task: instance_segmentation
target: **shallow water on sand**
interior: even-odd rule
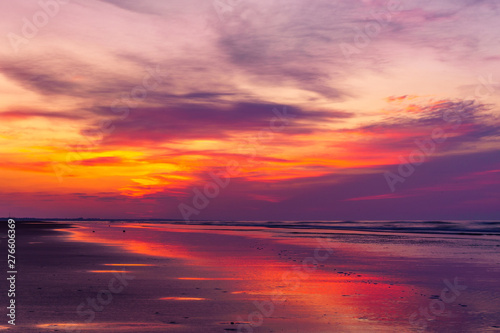
[[[65,283],[67,301],[57,309],[65,315],[55,316],[53,307],[45,305],[45,317],[37,317],[37,323],[26,323],[31,329],[48,330],[75,328],[83,331],[138,332],[385,332],[399,331],[458,332],[486,332],[500,329],[500,289],[497,284],[500,268],[500,247],[499,224],[478,221],[458,222],[254,222],[205,222],[197,224],[155,223],[77,222],[74,228],[62,229],[63,236],[48,238],[30,245],[34,249],[59,242],[66,245],[79,244],[81,248],[68,256],[72,262],[63,268],[68,279]],[[86,305],[76,312],[78,305],[108,286],[110,279],[123,270],[133,277],[119,293],[113,293],[110,301],[89,321],[92,308]],[[90,263],[84,255],[94,246],[100,246]],[[86,291],[85,296],[72,291],[76,288]]]

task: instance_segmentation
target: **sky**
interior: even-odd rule
[[[90,218],[156,218],[198,220],[421,220],[500,219],[500,4],[495,0],[343,1],[321,0],[143,0],[22,0],[0,3],[0,185],[0,216]]]

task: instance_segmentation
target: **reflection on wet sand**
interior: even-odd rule
[[[132,266],[141,267],[154,266],[156,265],[148,264],[103,264],[101,265],[108,266],[114,266],[127,267]]]
[[[105,323],[81,324],[83,331],[105,331],[110,327],[118,327],[117,331],[131,331],[123,321],[133,315],[138,324],[135,328],[137,332],[155,331],[154,318],[173,325],[176,332],[218,332],[222,329],[245,331],[252,329],[298,332],[338,332],[411,331],[425,327],[432,332],[445,332],[460,329],[475,331],[482,325],[496,325],[494,312],[485,320],[485,309],[498,309],[499,294],[493,291],[496,285],[492,266],[499,265],[494,240],[473,238],[461,235],[429,235],[362,231],[330,230],[281,227],[266,228],[253,226],[243,227],[217,225],[115,224],[83,223],[65,231],[67,242],[102,246],[114,255],[111,259],[91,265],[85,272],[112,275],[127,272],[135,277],[124,294],[116,295],[112,303],[97,318]],[[425,322],[418,315],[419,310],[437,299],[443,287],[443,279],[452,280],[456,277],[468,281],[468,288],[455,303],[446,304],[446,310]],[[487,255],[490,267],[476,259]],[[128,312],[129,303],[137,307],[137,313]],[[481,275],[481,284],[474,286],[474,279]]]
[[[96,232],[90,235],[89,228],[82,226],[75,230],[71,230],[71,238],[78,241],[97,242],[120,247],[134,253],[184,261],[186,265],[195,265],[203,271],[216,272],[219,277],[176,277],[180,280],[195,281],[225,280],[234,281],[234,289],[228,293],[236,300],[250,304],[254,301],[281,300],[275,304],[276,311],[289,318],[299,318],[316,321],[314,326],[327,325],[334,321],[336,327],[355,327],[359,325],[360,312],[372,314],[363,318],[364,323],[371,318],[377,319],[380,306],[377,301],[384,297],[388,305],[385,310],[400,318],[410,311],[404,304],[398,304],[402,294],[411,300],[411,287],[403,284],[399,285],[389,284],[387,276],[368,274],[353,274],[357,268],[353,265],[348,273],[336,268],[331,260],[324,262],[323,267],[302,265],[299,253],[303,253],[303,257],[312,256],[317,245],[313,242],[299,247],[274,241],[272,237],[257,230],[251,230],[248,234],[224,228],[199,229],[195,228],[167,228],[155,225],[149,226],[137,226],[124,236],[117,232],[124,228],[100,228],[92,226]],[[191,295],[187,297],[166,297],[161,300],[206,300],[206,297]],[[276,256],[264,249],[270,246],[280,247],[280,255]],[[253,244],[263,241],[271,243],[262,246]],[[335,256],[341,255],[341,251],[337,250]],[[249,313],[242,313],[245,320]]]
[[[137,323],[115,322],[111,322],[109,323],[87,323],[83,324],[67,323],[52,323],[35,325],[37,328],[55,331],[64,330],[74,332],[80,331],[111,332],[139,332],[143,331],[162,332],[166,330],[171,331],[172,328],[179,325],[174,325],[154,323]]]
[[[90,270],[87,272],[92,273],[129,273],[132,271],[116,270]]]
[[[224,280],[241,280],[241,278],[216,278],[218,277],[213,278],[209,278],[193,277],[179,277],[176,279],[181,280],[189,280],[206,281]]]
[[[163,297],[159,299],[162,300],[172,300],[189,301],[196,301],[209,300],[205,298],[193,297]]]

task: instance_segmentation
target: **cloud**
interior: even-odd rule
[[[171,140],[192,139],[226,139],[231,137],[231,133],[250,131],[269,130],[271,126],[279,127],[286,126],[287,135],[312,133],[317,127],[316,123],[324,121],[341,121],[352,116],[350,113],[339,111],[328,112],[324,111],[307,111],[294,107],[285,107],[273,104],[259,103],[235,103],[225,106],[196,105],[182,104],[169,107],[141,108],[131,110],[129,116],[125,119],[116,121],[116,130],[105,139],[104,143],[119,144],[144,144],[144,142],[162,142]],[[99,115],[112,114],[111,110],[105,108],[95,110]]]
[[[100,157],[82,160],[83,161],[79,162],[80,165],[89,166],[96,166],[115,165],[119,165],[123,163],[123,159],[119,157],[114,156],[110,156],[108,157]]]
[[[12,80],[18,82],[21,86],[44,95],[74,95],[78,89],[79,85],[64,78],[62,72],[56,73],[55,68],[45,67],[41,64],[36,65],[20,62],[1,62],[2,70],[0,72]]]
[[[70,97],[77,100],[85,99],[88,104],[97,103],[102,99],[107,101],[117,97],[121,93],[129,91],[136,85],[138,80],[122,73],[116,73],[106,69],[99,65],[93,64],[70,52],[58,49],[57,56],[45,54],[39,55],[36,63],[25,57],[18,59],[0,59],[0,73],[29,91],[34,92],[44,97]],[[124,67],[131,66],[124,63]]]
[[[241,2],[228,17],[226,21],[219,29],[219,37],[218,44],[221,50],[231,63],[255,76],[255,80],[259,80],[268,84],[292,85],[304,90],[314,92],[333,100],[339,100],[347,94],[340,86],[331,83],[337,78],[327,66],[335,71],[343,62],[338,56],[336,41],[342,28],[337,23],[344,20],[336,15],[338,8],[338,4],[327,1],[316,1],[312,3],[298,2],[293,2],[285,4],[279,1],[268,2]]]
[[[0,119],[3,121],[13,121],[24,120],[36,117],[52,119],[79,120],[84,118],[78,114],[70,113],[66,113],[54,112],[35,110],[20,110],[18,111],[10,111],[0,112]]]
[[[392,152],[396,155],[405,150],[409,151],[416,148],[415,140],[421,141],[430,139],[436,130],[447,138],[441,145],[440,151],[452,152],[472,143],[478,144],[484,139],[488,138],[498,140],[500,133],[500,128],[498,122],[492,121],[491,116],[492,106],[475,101],[457,101],[449,100],[427,101],[418,101],[410,100],[406,106],[399,104],[386,116],[376,122],[352,129],[340,130],[339,133],[356,134],[362,138],[348,144],[349,150],[363,154],[371,152],[388,154]]]
[[[157,15],[166,8],[164,7],[160,1],[152,0],[143,0],[139,2],[132,0],[100,0],[103,2],[111,4],[120,8],[128,10],[139,13]]]

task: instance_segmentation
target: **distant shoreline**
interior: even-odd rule
[[[309,236],[315,235],[321,237],[327,234],[369,234],[382,236],[387,235],[418,235],[467,236],[477,237],[481,236],[496,237],[500,236],[500,221],[372,221],[362,221],[358,222],[352,221],[235,221],[205,220],[186,222],[182,220],[154,219],[49,219],[15,218],[16,222],[28,229],[49,229],[72,228],[79,224],[107,222],[111,224],[122,223],[166,224],[177,225],[191,225],[221,227],[233,227],[244,228],[244,227],[287,230],[290,234]]]
[[[449,219],[437,220],[433,219],[423,220],[408,220],[396,219],[380,220],[382,219],[374,220],[329,220],[325,219],[317,220],[298,220],[294,221],[288,220],[238,220],[232,219],[228,220],[214,219],[203,219],[197,220],[193,219],[189,222],[249,222],[270,223],[277,222],[275,223],[288,222],[304,222],[308,223],[319,222],[353,223],[366,222],[415,222],[436,223],[459,222],[477,221],[492,222],[500,222],[500,219],[491,220],[485,219],[470,220],[466,219],[461,220],[457,219]],[[16,219],[16,221],[39,222],[64,221],[107,221],[118,222],[122,221],[139,222],[143,221],[174,222],[183,222],[188,223],[182,219],[160,219],[150,218],[152,219],[144,218],[111,218],[47,218],[25,217],[0,217],[0,220]]]

